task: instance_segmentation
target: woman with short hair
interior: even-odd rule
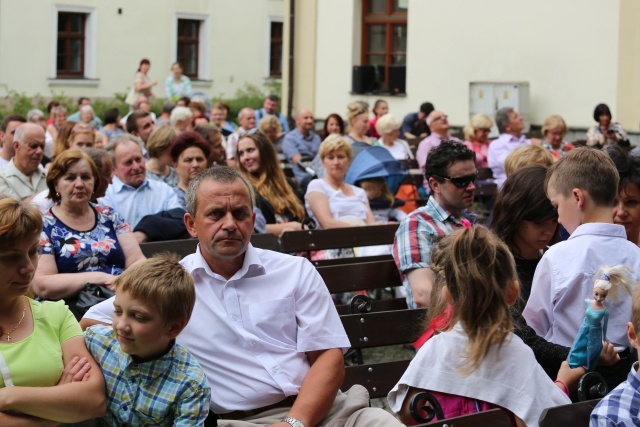
[[[166,124],[154,129],[150,135],[146,145],[150,158],[146,163],[146,177],[150,179],[161,181],[175,188],[178,184],[179,177],[172,165],[171,155],[169,150],[171,141],[177,134],[174,128],[168,124]]]
[[[469,123],[465,126],[463,131],[465,138],[464,144],[470,149],[476,153],[475,163],[478,169],[488,168],[488,154],[490,141],[488,137],[494,122],[485,114],[476,114],[471,119]]]
[[[385,114],[377,119],[376,126],[377,132],[380,136],[379,142],[382,142],[381,146],[388,150],[396,160],[402,160],[413,159],[414,156],[406,141],[399,139],[401,125],[402,125],[401,121],[391,114]]]

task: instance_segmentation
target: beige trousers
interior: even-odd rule
[[[392,415],[381,408],[369,408],[369,395],[366,389],[359,385],[355,385],[345,393],[339,391],[328,414],[318,425],[324,427],[373,427],[404,426]],[[286,416],[290,409],[285,407],[271,410],[240,420],[218,420],[218,427],[244,427],[267,426],[280,421]]]

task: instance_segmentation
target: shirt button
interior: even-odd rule
[[[278,372],[278,368],[276,367],[275,367],[271,369],[271,373],[274,375]]]
[[[254,341],[250,341],[250,347],[256,347],[257,343]]]
[[[237,316],[233,315],[232,314],[231,318],[234,322],[235,321],[237,320]]]

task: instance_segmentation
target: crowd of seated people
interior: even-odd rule
[[[605,104],[599,104],[592,115],[597,124],[587,131],[585,148],[565,139],[569,127],[560,115],[551,115],[543,122],[539,139],[526,134],[522,116],[512,108],[502,108],[493,116],[476,114],[460,132],[452,129],[446,114],[427,103],[400,121],[382,98],[371,108],[363,100],[349,103],[346,115],[329,114],[318,132],[312,111],[299,108],[292,128],[278,109],[278,96],[267,96],[261,109],[241,108],[237,125],[228,120],[229,106],[194,96],[178,62],[164,83],[171,93],[157,118],[150,110],[150,62],[141,61],[130,111],[123,119],[114,107],[98,118],[88,97],[79,98],[75,114],[51,102],[48,119],[42,111],[32,110],[27,118],[9,114],[0,124],[0,230],[0,261],[16,271],[0,307],[0,351],[15,374],[15,393],[7,393],[7,377],[0,385],[0,421],[13,422],[48,420],[57,424],[104,416],[115,421],[109,394],[117,393],[106,364],[112,356],[144,363],[171,355],[189,365],[199,391],[193,420],[206,418],[209,406],[222,419],[232,413],[266,408],[274,401],[253,407],[217,405],[216,379],[208,375],[209,363],[191,346],[179,347],[173,340],[189,322],[191,307],[163,332],[163,347],[141,358],[132,344],[137,300],[144,305],[147,292],[128,287],[135,278],[125,273],[150,264],[139,247],[142,242],[197,237],[199,264],[190,264],[190,275],[207,275],[216,280],[259,280],[263,266],[277,261],[246,247],[247,236],[256,231],[278,236],[310,226],[322,229],[374,225],[390,221],[400,222],[391,252],[401,275],[408,306],[430,309],[416,359],[389,397],[390,407],[409,425],[408,401],[416,390],[429,390],[443,404],[447,417],[499,407],[508,412],[515,425],[533,425],[546,407],[569,403],[584,372],[596,369],[614,392],[594,411],[594,420],[616,403],[607,403],[638,382],[635,329],[631,313],[640,310],[630,292],[619,301],[605,300],[609,315],[595,366],[565,364],[593,292],[593,278],[604,266],[626,265],[634,285],[640,277],[640,161],[630,149],[630,139]],[[373,147],[383,147],[402,168],[417,162],[425,180],[408,203],[416,203],[416,210],[390,215],[400,194],[391,194],[384,174],[350,184],[345,181],[353,159]],[[24,379],[15,350],[7,345],[41,333],[39,322],[62,331],[53,339],[56,361],[43,364],[42,382]],[[90,306],[106,299],[121,288],[130,300],[116,294],[115,337],[93,335],[88,354],[73,317],[80,319]],[[484,182],[495,182],[497,189],[486,230],[472,208],[480,171]],[[292,402],[288,418],[318,423],[330,406],[307,417],[304,405]],[[355,256],[351,248],[311,252],[312,261]],[[310,368],[330,358],[318,348],[304,346]],[[23,401],[22,386],[36,387],[43,397],[30,406]],[[104,355],[97,339],[120,343],[121,353]],[[227,303],[247,291],[237,288],[214,295]],[[250,207],[246,213],[233,183],[247,190]],[[140,310],[167,317],[159,302]],[[204,218],[199,216],[198,197],[212,206]],[[61,386],[82,409],[57,396]],[[370,202],[384,199],[386,209],[373,211]],[[304,388],[283,391],[288,395],[308,396]],[[268,320],[272,316],[257,309],[251,318]],[[177,262],[162,257],[162,262],[183,273]],[[523,362],[532,369],[511,376]],[[16,403],[5,407],[4,392]],[[218,234],[207,236],[206,227],[216,228]],[[495,123],[499,137],[488,138]],[[284,302],[271,311],[287,312]],[[524,383],[512,397],[507,391]],[[125,423],[145,417],[135,413]],[[235,256],[244,262],[226,265]],[[212,192],[198,195],[204,185]],[[450,382],[451,374],[465,379]],[[338,340],[325,345],[340,347]]]

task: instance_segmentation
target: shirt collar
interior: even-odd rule
[[[266,271],[259,256],[258,251],[249,243],[244,254],[243,266],[228,280],[234,280],[265,275]],[[189,267],[185,266],[189,274],[193,274],[198,270],[202,270],[207,275],[226,282],[226,279],[212,270],[202,255],[199,243],[192,262]]]
[[[112,180],[112,184],[111,184],[116,192],[120,192],[121,191],[125,188],[129,190],[134,190],[134,191],[150,185],[148,180],[149,179],[145,178],[142,184],[138,187],[137,188],[124,183],[118,177],[114,176]]]
[[[431,215],[438,221],[444,222],[449,219],[454,222],[457,226],[462,227],[463,225],[461,219],[466,219],[472,223],[472,224],[476,222],[477,218],[477,214],[467,209],[463,210],[460,218],[458,218],[451,214],[442,206],[435,200],[435,197],[431,196],[428,201],[427,204],[436,214],[440,218],[436,218],[435,215]]]
[[[310,130],[308,136],[305,136],[297,127],[292,131],[295,132],[301,137],[299,138],[301,138],[307,141],[312,141],[314,136],[314,133],[311,131]]]
[[[601,235],[609,237],[618,237],[622,238],[626,240],[627,238],[625,228],[621,225],[605,223],[586,223],[577,227],[574,232],[570,235],[569,239],[573,239],[578,237],[582,235]]]
[[[130,373],[132,369],[137,369],[142,381],[145,383],[149,383],[170,369],[176,356],[176,349],[175,340],[171,340],[171,347],[169,351],[162,356],[156,359],[144,362],[136,362],[130,355],[125,353],[120,348],[120,352],[122,356],[120,359],[120,367],[122,371]]]
[[[16,176],[20,178],[24,181],[29,182],[30,178],[22,173],[17,167],[14,162],[14,157],[9,162],[9,164],[4,168],[5,172],[4,173],[6,177],[12,176]],[[38,175],[42,177],[46,177],[46,173],[44,169],[39,165],[37,170],[32,174],[31,178]]]
[[[522,143],[527,141],[527,139],[524,134],[520,134],[522,135],[520,137],[516,137],[510,134],[504,133],[500,135],[500,138],[506,140],[506,142],[515,142]]]

